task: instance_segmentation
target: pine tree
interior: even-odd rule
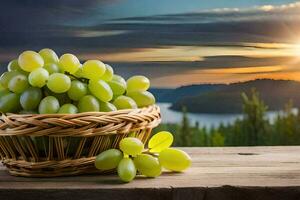
[[[192,146],[193,135],[193,131],[191,129],[189,121],[187,114],[187,110],[186,107],[183,107],[182,112],[183,116],[181,126],[180,136],[181,138],[182,146]]]
[[[267,106],[264,103],[260,98],[259,94],[256,89],[252,89],[250,97],[249,97],[244,93],[242,93],[243,103],[243,112],[242,129],[243,143],[246,145],[252,146],[257,145],[266,145],[267,137],[268,137],[267,132],[267,128],[268,122],[265,118],[265,114],[267,110]]]
[[[293,108],[294,108],[292,100],[291,100],[285,105],[285,109],[284,109],[282,114],[278,114],[278,115],[274,124],[274,134],[272,138],[272,140],[275,144],[280,145],[294,145],[299,144],[300,140],[299,136],[300,136],[299,131],[300,133],[299,126],[299,119],[295,113],[293,112]]]
[[[211,141],[212,146],[224,146],[224,143],[225,139],[222,133],[218,132],[216,132],[212,134]]]

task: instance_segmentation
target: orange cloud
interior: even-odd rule
[[[294,56],[298,54],[296,50],[299,46],[295,45],[279,43],[245,43],[245,45],[249,45],[254,47],[234,46],[179,46],[167,46],[169,47],[162,46],[158,48],[145,48],[128,50],[125,52],[108,53],[86,54],[82,54],[78,56],[82,59],[95,59],[95,57],[99,59],[111,62],[126,62],[161,61],[201,61],[204,57],[213,56],[237,56],[260,57],[290,56]]]
[[[206,73],[223,74],[239,74],[256,73],[261,73],[276,72],[281,71],[285,68],[282,66],[261,66],[259,67],[250,67],[232,68],[224,68],[214,69],[196,70],[193,72],[197,73]]]

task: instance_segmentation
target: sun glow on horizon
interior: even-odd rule
[[[93,59],[98,58],[105,61],[112,62],[122,62],[126,63],[131,62],[167,62],[165,61],[174,62],[187,62],[204,61],[207,57],[226,56],[240,56],[258,58],[283,57],[300,57],[300,41],[293,44],[291,43],[277,43],[273,42],[267,43],[240,43],[239,46],[222,44],[218,45],[201,45],[195,46],[191,45],[181,46],[180,45],[174,46],[160,46],[153,48],[140,48],[124,49],[123,51],[104,53],[99,52],[97,53],[83,53],[78,55],[79,58],[84,60],[89,59]]]
[[[257,73],[262,73],[275,72],[282,71],[284,68],[284,66],[259,66],[257,67],[244,67],[226,68],[208,69],[200,70],[199,69],[200,73],[206,73],[223,74],[238,74]],[[197,70],[193,72],[198,74]]]
[[[294,48],[296,55],[300,56],[300,40],[295,44]]]

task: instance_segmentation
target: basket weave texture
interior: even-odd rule
[[[18,176],[39,177],[46,177],[65,176],[95,173],[110,173],[110,171],[100,171],[95,169],[94,164],[95,156],[105,150],[112,148],[118,148],[120,140],[129,136],[137,137],[146,143],[151,133],[152,128],[157,127],[161,120],[160,111],[158,106],[154,105],[145,108],[137,109],[120,110],[111,112],[91,112],[75,114],[12,114],[2,115],[0,119],[0,158],[8,170],[10,174]]]

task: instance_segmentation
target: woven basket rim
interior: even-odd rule
[[[123,109],[114,111],[104,112],[86,112],[71,114],[63,114],[59,113],[49,114],[41,114],[37,113],[27,114],[9,113],[4,113],[0,112],[2,116],[3,115],[4,115],[8,117],[14,117],[19,116],[21,117],[34,116],[46,118],[49,117],[49,118],[67,116],[71,116],[71,115],[75,117],[78,116],[83,116],[98,115],[96,116],[103,115],[108,115],[132,113],[133,112],[138,112],[146,110],[150,108],[158,108],[159,110],[159,106],[156,104],[154,104],[152,105],[140,108],[130,109]]]
[[[109,112],[89,112],[73,114],[9,114],[0,116],[0,136],[15,136],[19,135],[36,136],[42,136],[46,135],[51,136],[87,136],[104,135],[122,133],[156,127],[161,122],[160,109],[158,105],[151,105],[151,106],[135,109],[127,109]]]

